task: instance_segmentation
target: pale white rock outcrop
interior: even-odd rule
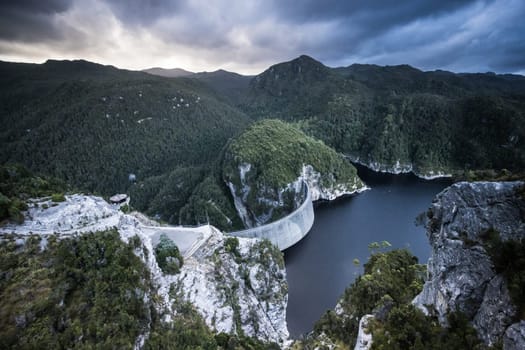
[[[265,242],[252,239],[240,238],[226,238],[220,231],[215,231],[204,246],[187,259],[178,276],[179,287],[184,291],[184,298],[192,303],[202,315],[209,326],[219,332],[233,333],[250,335],[265,340],[283,343],[289,337],[286,321],[287,290],[286,273],[283,260],[277,248]],[[237,239],[239,243],[238,253],[228,252],[224,245],[225,239]],[[273,258],[277,254],[280,258]]]
[[[186,257],[180,273],[175,275],[166,275],[160,269],[156,261],[151,237],[156,230],[149,221],[145,226],[136,216],[124,214],[117,205],[110,205],[100,197],[80,195],[69,195],[64,202],[54,203],[47,199],[33,200],[26,214],[25,222],[20,225],[10,224],[0,227],[0,234],[14,234],[22,238],[36,233],[44,238],[49,235],[55,235],[60,238],[116,228],[122,240],[128,243],[131,238],[138,236],[142,242],[143,248],[135,250],[135,254],[140,257],[150,270],[157,294],[160,298],[155,305],[168,323],[176,311],[172,308],[174,301],[169,291],[177,290],[177,296],[191,303],[203,317],[209,327],[220,332],[243,334],[265,340],[274,341],[283,345],[289,339],[286,321],[287,291],[286,273],[282,256],[278,249],[268,243],[253,239],[239,239],[238,254],[228,252],[224,245],[227,238],[218,230],[211,226],[200,227],[195,229],[203,240],[190,251],[191,256]],[[149,334],[143,334],[137,340],[135,348],[140,348]],[[150,295],[145,295],[146,301],[150,300]]]
[[[504,338],[503,345],[503,350],[521,350],[525,348],[525,321],[520,321],[507,328]]]
[[[359,324],[359,328],[356,343],[354,350],[367,350],[371,349],[372,345],[372,333],[367,329],[369,325],[370,321],[374,320],[374,315],[368,314],[361,317]]]
[[[240,184],[241,186],[238,190],[232,182],[227,182],[227,186],[229,187],[231,193],[234,200],[234,205],[245,227],[249,228],[253,227],[253,224],[245,204],[251,188],[247,183],[246,178],[246,173],[250,171],[252,165],[247,163],[243,163],[239,165],[239,172]],[[238,193],[243,194],[239,196]]]
[[[321,200],[333,200],[346,195],[363,192],[369,188],[356,178],[352,183],[346,182],[340,182],[336,180],[332,174],[328,174],[324,175],[329,179],[323,179],[321,173],[317,171],[310,165],[304,165],[302,169],[301,174],[296,182],[300,184],[303,181],[307,183],[312,197],[312,201]]]
[[[256,189],[249,185],[247,178],[250,171],[254,171],[252,165],[247,163],[243,163],[238,166],[240,184],[236,185],[229,181],[226,182],[234,200],[234,204],[238,214],[246,228],[250,228],[263,225],[270,222],[275,209],[282,208],[285,204],[285,197],[292,192],[295,209],[303,203],[305,198],[303,190],[305,182],[307,184],[313,201],[322,200],[333,200],[343,196],[362,192],[369,189],[356,175],[353,179],[336,179],[333,174],[323,174],[318,171],[311,165],[303,165],[300,173],[297,179],[278,189],[268,188],[263,187]],[[263,204],[257,208],[256,212],[247,205],[249,196],[253,190],[257,190],[256,194],[258,203]]]
[[[399,159],[393,164],[387,164],[381,163],[374,161],[367,161],[362,159],[358,156],[346,155],[349,160],[353,162],[364,166],[374,171],[378,172],[394,174],[399,174],[412,173],[418,177],[427,180],[431,180],[441,178],[445,178],[452,177],[452,174],[448,173],[442,170],[430,170],[425,172],[421,172],[420,170],[416,169],[412,163],[403,162]]]

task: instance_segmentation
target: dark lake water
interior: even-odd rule
[[[358,167],[359,176],[373,189],[352,197],[341,199],[331,203],[321,203],[315,207],[315,222],[309,234],[301,241],[284,252],[289,286],[289,296],[287,312],[288,328],[292,337],[296,338],[312,330],[313,325],[326,310],[333,308],[346,287],[362,272],[362,266],[367,260],[370,253],[368,243],[386,240],[392,244],[392,248],[407,248],[425,264],[430,254],[430,247],[423,227],[414,225],[416,216],[429,208],[433,197],[451,183],[448,179],[442,179],[429,181],[420,179],[411,174],[396,175],[377,173],[362,167]],[[353,261],[356,257],[361,262],[360,266],[355,266]]]

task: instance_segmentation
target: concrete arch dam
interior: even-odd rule
[[[275,245],[282,251],[290,247],[298,242],[307,235],[314,222],[314,214],[313,205],[310,192],[307,184],[305,183],[306,198],[302,204],[295,211],[280,219],[267,224],[239,231],[229,232],[228,235],[239,237],[267,239]]]

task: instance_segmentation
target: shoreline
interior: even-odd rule
[[[355,157],[350,155],[344,155],[350,162],[358,164],[378,173],[384,173],[396,175],[405,174],[411,173],[417,177],[424,180],[432,180],[444,178],[452,178],[454,174],[446,173],[440,171],[436,171],[432,170],[426,174],[422,174],[418,172],[414,169],[412,164],[401,164],[398,160],[395,166],[387,166],[384,164],[376,162],[370,162],[368,163],[361,161],[359,157]]]

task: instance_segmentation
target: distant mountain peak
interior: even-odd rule
[[[302,55],[286,63],[289,63],[293,65],[299,65],[303,67],[317,68],[322,69],[326,69],[327,67],[322,63],[307,55]]]
[[[97,63],[89,61],[83,59],[65,60],[48,59],[43,65],[49,67],[63,66],[67,66],[72,67],[70,66],[85,67],[104,67],[115,68],[114,66],[108,65],[104,65]]]
[[[258,76],[258,80],[263,80],[267,79],[274,80],[294,80],[306,82],[313,81],[324,80],[329,73],[330,69],[318,61],[307,55],[301,55],[293,60],[273,65]]]
[[[147,69],[141,70],[146,73],[159,76],[172,78],[175,77],[184,77],[189,76],[195,74],[195,73],[179,68],[175,68],[169,69],[157,67]]]
[[[321,63],[310,56],[305,54],[303,54],[301,55],[295,59],[293,60],[298,61],[307,61]]]
[[[207,71],[199,72],[194,74],[194,77],[211,76],[235,76],[244,77],[244,76],[238,73],[225,70],[221,68],[214,71],[209,72]]]
[[[390,65],[383,66],[375,64],[370,64],[354,63],[344,69],[366,70],[374,70],[399,71],[403,71],[422,72],[422,71],[408,64]]]
[[[83,59],[65,60],[48,59],[47,61],[40,66],[42,69],[59,74],[67,75],[70,77],[77,76],[75,77],[86,75],[86,77],[98,74],[105,75],[114,74],[117,72],[130,72],[123,69],[119,69],[111,65],[105,65],[89,61]]]

